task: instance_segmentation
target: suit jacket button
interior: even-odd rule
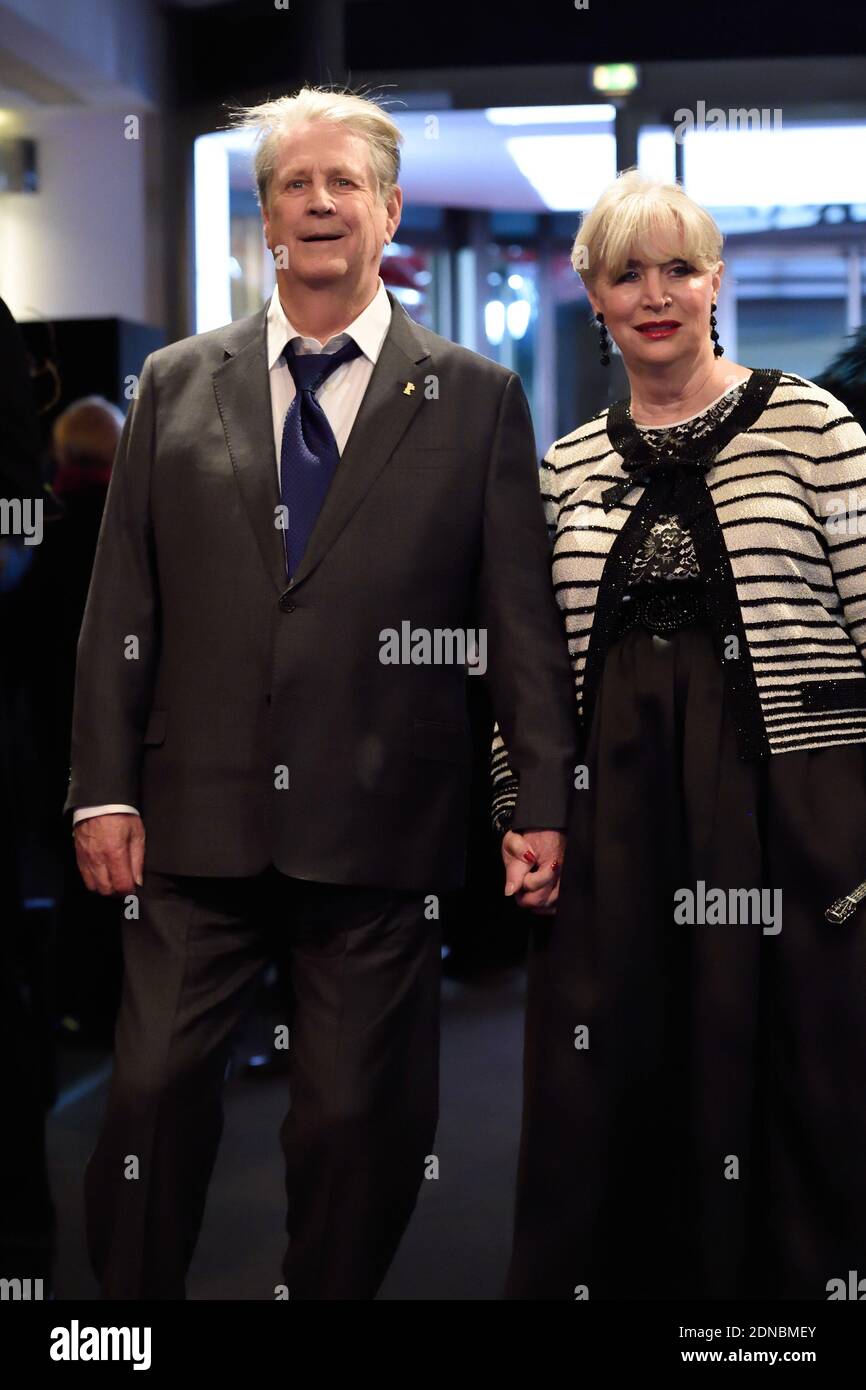
[[[291,601],[289,594],[282,594],[279,600],[279,606],[281,610],[287,613],[291,613],[295,610],[295,606]]]

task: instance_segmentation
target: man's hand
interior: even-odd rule
[[[83,819],[76,824],[73,832],[77,862],[86,887],[105,896],[130,893],[143,883],[143,868],[145,844],[145,830],[140,816],[127,813],[109,813]]]
[[[505,870],[505,896],[514,895],[519,905],[544,915],[553,915],[557,905],[561,869],[564,857],[566,839],[562,831],[528,830],[521,833],[509,830],[503,838],[502,853]]]

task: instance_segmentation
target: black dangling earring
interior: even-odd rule
[[[610,362],[610,342],[605,324],[603,313],[597,312],[595,316],[600,326],[599,331],[599,337],[601,357],[600,358],[601,364],[606,367]]]
[[[714,344],[713,351],[716,358],[720,357],[724,352],[724,348],[720,345],[718,332],[716,330],[716,318],[715,314],[716,304],[711,305],[710,324],[710,336]]]

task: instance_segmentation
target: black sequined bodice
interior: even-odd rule
[[[700,571],[690,533],[675,515],[662,515],[657,518],[634,557],[629,577],[629,584],[652,582],[659,580],[678,580],[699,577]],[[690,445],[713,431],[727,417],[740,401],[746,382],[742,381],[699,414],[673,425],[657,426],[635,425],[645,442],[654,453],[666,452],[676,454],[678,447]]]

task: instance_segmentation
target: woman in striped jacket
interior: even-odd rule
[[[777,370],[751,369],[723,360],[714,314],[723,268],[718,226],[681,189],[626,172],[584,219],[573,252],[599,324],[603,363],[614,339],[626,365],[631,398],[601,412],[549,449],[539,475],[552,541],[552,573],[572,659],[582,738],[563,866],[526,869],[527,840],[509,822],[519,778],[497,733],[494,745],[494,811],[517,900],[536,911],[530,940],[522,1131],[514,1242],[506,1298],[828,1298],[853,1268],[866,1276],[866,971],[866,850],[866,437],[842,403],[807,379]]]

